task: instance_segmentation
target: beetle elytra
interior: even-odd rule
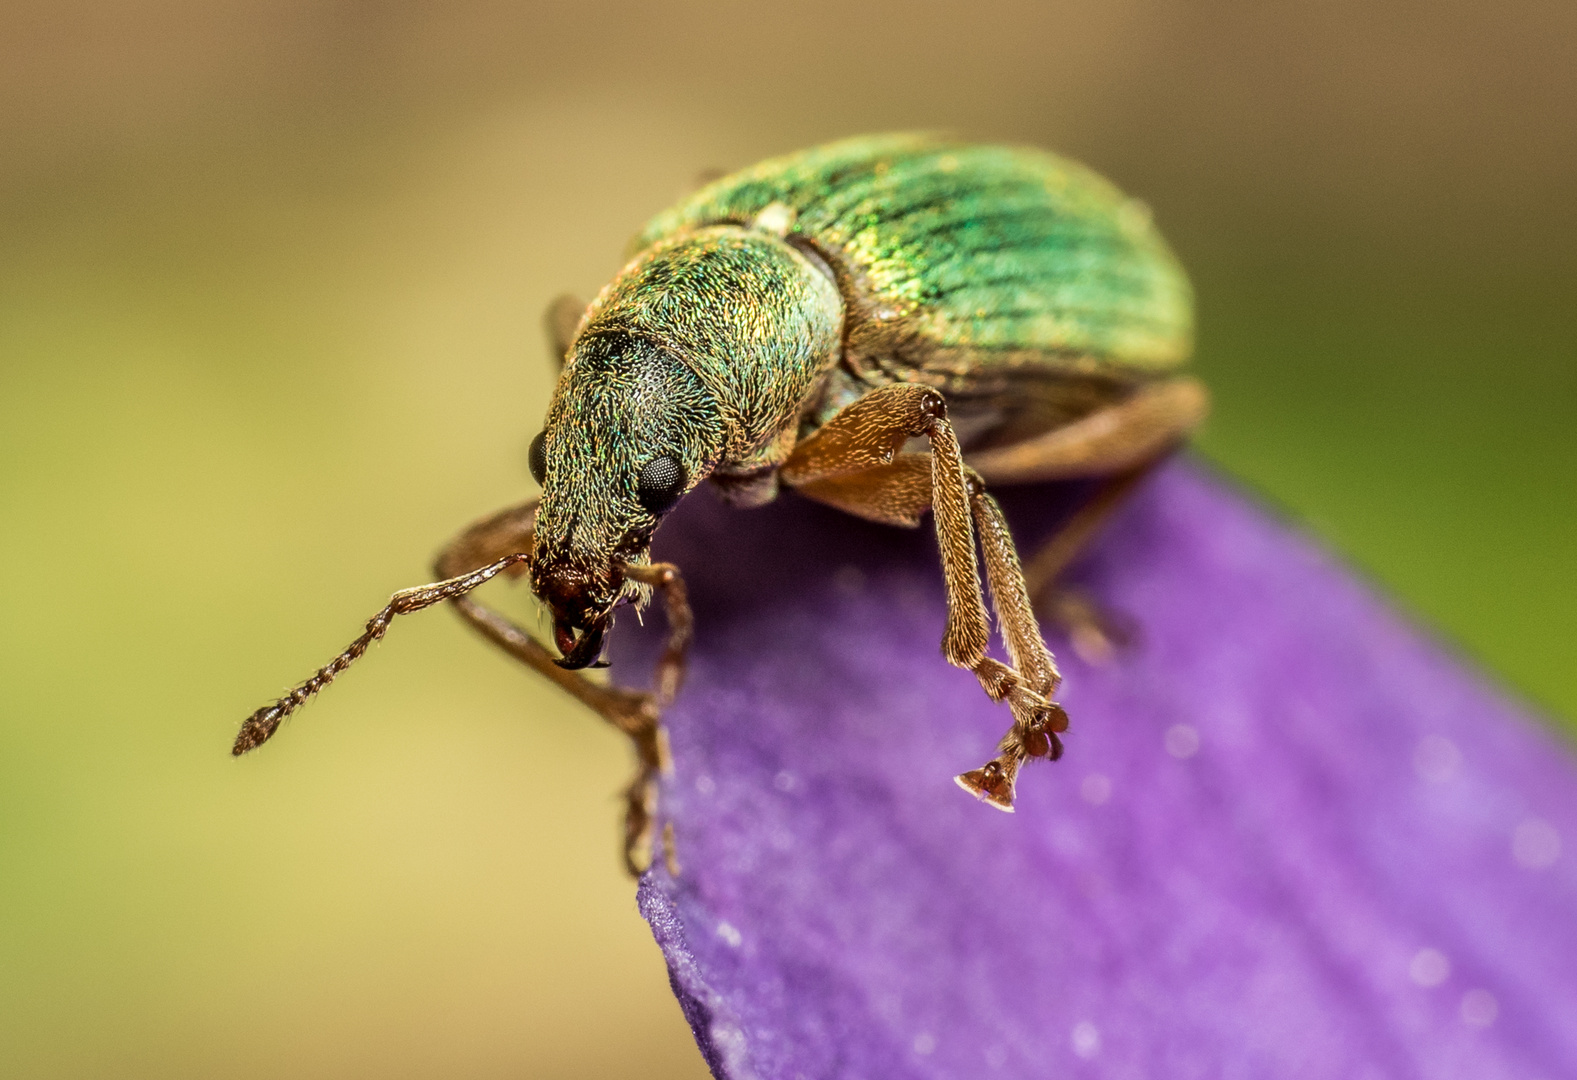
[[[1202,420],[1209,400],[1201,383],[1183,372],[1191,347],[1191,297],[1187,280],[1143,207],[1085,168],[1038,150],[961,144],[921,134],[855,138],[772,160],[715,181],[653,220],[635,241],[633,258],[589,306],[559,301],[548,314],[561,369],[543,431],[532,443],[529,463],[543,495],[472,525],[438,555],[438,583],[398,592],[354,643],[310,679],[246,720],[233,748],[238,755],[268,739],[282,720],[381,638],[394,616],[448,600],[483,635],[584,702],[633,739],[640,768],[628,791],[626,857],[634,871],[648,863],[654,786],[665,755],[659,716],[680,685],[692,623],[678,566],[650,562],[650,541],[664,514],[703,480],[740,507],[765,503],[783,486],[875,522],[912,527],[933,512],[947,591],[944,659],[975,674],[987,696],[1008,705],[1012,721],[992,760],[956,779],[984,802],[1011,811],[1017,774],[1026,760],[1060,757],[1068,718],[1053,697],[1062,678],[1036,624],[1036,603],[1053,597],[1052,581],[1116,503]],[[1103,478],[1097,493],[1025,568],[988,486],[1068,478]],[[616,608],[647,603],[661,594],[670,626],[651,693],[598,684],[579,671],[597,663]],[[467,593],[502,572],[526,575],[550,614],[559,655]],[[980,572],[982,563],[1007,662],[987,656],[990,630]],[[1099,624],[1087,614],[1068,618],[1098,638]]]

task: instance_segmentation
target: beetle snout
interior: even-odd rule
[[[556,615],[554,625],[555,641],[563,655],[554,662],[564,669],[576,670],[594,665],[600,655],[608,623],[608,619],[582,627],[572,626]]]
[[[555,662],[560,666],[571,670],[589,667],[598,659],[606,632],[611,622],[611,612],[623,586],[623,575],[611,568],[600,574],[590,574],[580,570],[545,562],[532,566],[533,589],[548,608],[553,620],[554,641],[563,656]]]

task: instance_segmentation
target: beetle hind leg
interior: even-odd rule
[[[1073,651],[1085,663],[1099,667],[1115,663],[1120,656],[1134,648],[1141,638],[1137,622],[1124,612],[1106,607],[1086,590],[1055,581],[1036,596],[1036,610],[1044,622],[1061,629]]]
[[[1112,662],[1118,654],[1138,641],[1139,629],[1131,619],[1105,608],[1085,591],[1062,583],[1061,577],[1141,483],[1167,456],[1162,456],[1106,479],[1060,528],[1030,557],[1025,568],[1026,584],[1038,615],[1064,630],[1075,652],[1086,662],[1099,665]]]

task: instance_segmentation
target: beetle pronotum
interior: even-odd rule
[[[438,555],[436,583],[398,592],[353,644],[294,691],[246,720],[233,748],[238,755],[268,740],[281,721],[380,639],[394,616],[448,601],[485,637],[556,683],[631,736],[640,765],[628,794],[626,856],[634,871],[647,864],[654,782],[665,761],[659,714],[681,683],[692,624],[678,567],[650,562],[650,541],[662,518],[687,491],[709,479],[729,502],[748,507],[772,500],[781,485],[869,520],[911,527],[933,512],[948,599],[943,657],[973,672],[992,701],[1007,701],[1013,720],[993,759],[956,780],[986,803],[1011,811],[1017,772],[1027,759],[1060,757],[1067,716],[1053,698],[1061,677],[1037,625],[1034,605],[1116,502],[1201,421],[1209,401],[1201,383],[1181,372],[1191,348],[1191,301],[1187,280],[1142,206],[1084,168],[1035,149],[961,145],[919,134],[852,139],[773,160],[716,181],[653,220],[636,240],[634,257],[589,307],[558,301],[548,315],[561,370],[544,429],[531,444],[530,464],[542,496],[471,525]],[[989,485],[1080,477],[1106,478],[1098,493],[1024,569]],[[646,604],[654,592],[664,596],[670,632],[651,693],[596,684],[578,671],[597,663],[616,607]],[[520,627],[466,595],[501,572],[525,573],[551,615],[559,658]],[[989,632],[976,539],[1008,663],[987,656]]]

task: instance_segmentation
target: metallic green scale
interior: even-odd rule
[[[652,245],[601,294],[592,306],[579,336],[591,340],[614,331],[642,339],[683,360],[715,404],[723,427],[722,459],[735,461],[796,423],[808,389],[821,377],[838,347],[842,302],[833,283],[790,246],[774,238],[728,226],[704,228]]]
[[[1192,345],[1191,293],[1185,274],[1151,223],[1148,210],[1084,167],[1036,149],[958,145],[923,135],[891,135],[847,140],[766,162],[718,181],[651,221],[635,243],[639,249],[701,225],[750,222],[774,202],[798,212],[788,236],[805,240],[828,258],[850,303],[846,338],[858,354],[846,358],[858,368],[868,353],[893,353],[913,366],[943,372],[996,363],[1116,367],[1155,375],[1183,365]]]

